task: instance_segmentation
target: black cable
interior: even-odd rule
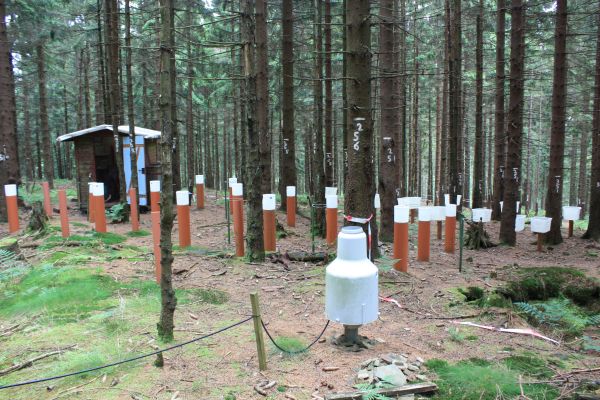
[[[122,364],[134,361],[154,355],[175,349],[212,336],[233,328],[251,320],[252,316],[246,319],[233,324],[211,333],[163,349],[131,358],[96,367],[91,368],[75,372],[50,377],[32,380],[8,385],[0,386],[0,390],[4,389],[17,387],[54,380],[82,374],[95,371]]]
[[[275,347],[281,351],[288,354],[298,354],[306,351],[309,349],[322,337],[326,330],[330,322],[330,320],[328,320],[323,329],[316,339],[311,342],[308,346],[303,349],[294,351],[291,351],[284,349],[277,344],[271,335],[266,326],[263,320],[261,318],[261,323],[264,330],[267,335]]]

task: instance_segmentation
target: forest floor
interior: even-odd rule
[[[557,266],[581,271],[591,279],[600,279],[600,244],[580,239],[580,229],[562,244],[536,253],[535,238],[528,230],[517,234],[518,245],[514,248],[500,246],[478,251],[464,250],[463,272],[458,272],[458,254],[446,254],[432,224],[431,262],[416,262],[416,223],[410,226],[411,237],[409,273],[389,271],[389,258],[375,264],[380,264],[380,296],[393,298],[399,303],[380,302],[380,320],[360,328],[360,333],[376,341],[374,347],[357,352],[344,351],[331,344],[332,337],[342,332],[342,327],[332,322],[321,341],[301,355],[284,355],[268,342],[268,370],[259,373],[252,321],[207,339],[164,353],[165,367],[154,367],[152,357],[93,373],[11,389],[0,390],[0,399],[265,399],[253,387],[266,379],[277,383],[266,393],[269,399],[309,399],[341,391],[352,391],[361,362],[390,353],[407,354],[410,360],[422,357],[429,368],[420,373],[440,385],[439,399],[474,399],[515,398],[521,391],[531,399],[551,399],[574,391],[568,383],[588,379],[600,381],[600,371],[567,374],[574,370],[594,369],[600,365],[600,329],[583,323],[575,333],[542,324],[534,328],[561,343],[557,345],[539,338],[458,325],[455,321],[468,321],[497,327],[530,328],[528,317],[509,304],[490,301],[496,288],[503,287],[525,269]],[[40,239],[23,232],[18,241],[24,259],[0,270],[0,386],[92,367],[168,346],[158,341],[156,327],[160,309],[160,293],[154,279],[150,214],[141,214],[142,233],[131,235],[129,224],[109,224],[107,235],[93,234],[86,218],[74,209],[70,211],[71,238],[65,242],[60,238],[59,217],[52,217],[50,233]],[[247,318],[251,313],[249,294],[258,291],[263,318],[275,339],[290,348],[310,343],[324,327],[325,264],[300,262],[251,264],[222,254],[234,254],[234,243],[228,244],[223,194],[209,190],[205,210],[192,209],[192,247],[175,251],[174,285],[178,290],[175,343],[186,341]],[[302,204],[295,228],[287,228],[283,212],[276,216],[289,235],[277,241],[278,252],[311,251],[309,210]],[[484,297],[470,302],[458,289],[477,286],[483,290]],[[59,351],[17,371],[2,374],[11,366],[55,351]],[[492,222],[485,227],[493,240],[497,242],[499,223]],[[391,246],[383,243],[380,250],[389,257]],[[317,251],[328,251],[322,240],[317,240]],[[7,236],[7,225],[0,224],[0,238]],[[177,221],[172,237],[177,244]]]

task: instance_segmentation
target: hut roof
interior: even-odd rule
[[[70,141],[77,137],[82,136],[104,130],[112,131],[113,129],[112,125],[104,124],[69,133],[59,136],[56,140],[60,142]],[[135,135],[143,137],[147,139],[155,139],[161,137],[161,132],[156,130],[138,127],[136,125],[135,130]],[[129,125],[122,125],[118,127],[118,132],[124,136],[129,136]]]

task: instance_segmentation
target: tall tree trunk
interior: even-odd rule
[[[110,106],[111,125],[113,130],[115,149],[115,158],[119,182],[119,202],[126,202],[126,183],[124,170],[122,137],[118,132],[118,127],[121,123],[120,119],[121,113],[121,90],[119,82],[119,65],[120,61],[119,42],[119,4],[118,0],[105,0],[106,25],[105,24],[108,41],[107,46],[107,57]]]
[[[45,59],[45,49],[43,41],[39,41],[36,46],[38,81],[39,111],[42,146],[44,178],[48,181],[50,188],[54,188],[54,165],[52,151],[51,137],[49,127],[47,105]]]
[[[325,113],[324,117],[325,131],[325,186],[331,187],[335,185],[334,175],[336,154],[333,150],[333,105],[332,82],[332,64],[331,55],[332,47],[331,43],[332,39],[332,29],[331,0],[324,0],[324,7],[325,11],[324,20],[324,43],[325,59],[324,63],[325,73],[325,79],[324,83],[325,87]]]
[[[567,25],[567,0],[557,0],[557,9],[555,29],[554,72],[552,98],[552,117],[549,173],[547,181],[548,185],[546,199],[546,216],[552,217],[551,229],[545,236],[546,243],[555,245],[562,242],[561,226],[562,222],[562,197],[564,181],[563,165],[565,141],[565,125],[567,70],[566,47]]]
[[[449,48],[449,115],[449,163],[448,167],[450,188],[449,192],[453,201],[456,199],[456,195],[462,194],[464,177],[461,175],[464,168],[460,165],[462,157],[461,152],[462,106],[462,86],[461,17],[461,0],[450,0],[450,25]]]
[[[380,81],[380,158],[378,183],[381,200],[381,213],[380,236],[382,241],[389,242],[393,240],[393,210],[396,203],[396,140],[395,129],[397,125],[398,96],[392,92],[398,87],[394,83],[398,79],[393,76],[396,72],[394,60],[394,25],[393,14],[394,0],[381,0],[379,10],[380,27],[379,32],[379,66],[382,77]]]
[[[571,137],[571,141],[569,147],[569,158],[570,162],[569,175],[569,201],[568,205],[573,206],[577,205],[577,166],[577,149],[579,142],[578,138],[574,133]]]
[[[23,142],[25,161],[25,172],[27,181],[32,182],[34,178],[34,157],[32,145],[33,139],[31,132],[29,101],[29,83],[24,81],[23,84],[23,119],[24,123],[23,132]],[[2,128],[2,132],[8,132],[8,131]],[[2,93],[6,93],[3,89]],[[3,117],[1,121],[5,121]]]
[[[71,173],[72,167],[72,162],[70,154],[70,149],[71,143],[67,142],[61,143],[56,143],[57,147],[57,151],[61,145],[64,150],[64,166],[63,164],[64,172],[64,177],[67,179],[72,179]],[[64,103],[63,112],[64,128],[64,132],[67,133],[70,131],[69,121],[68,102],[67,90],[65,85],[63,99]],[[25,129],[29,130],[29,126]],[[25,136],[28,137],[29,133]]]
[[[494,156],[494,173],[492,209],[492,218],[499,221],[501,217],[500,203],[504,196],[504,190],[503,186],[506,163],[505,155],[506,151],[505,144],[506,139],[504,130],[505,112],[504,106],[505,100],[504,88],[505,82],[505,25],[506,21],[505,10],[505,0],[498,0],[497,5],[496,40],[496,57],[495,120],[494,141],[495,145]]]
[[[258,34],[258,24],[265,24],[264,2],[260,0],[256,5],[256,15],[254,8],[254,2],[250,0],[242,0],[241,30],[244,56],[245,92],[246,96],[245,101],[248,142],[247,145],[246,192],[248,204],[248,225],[247,230],[248,256],[250,260],[260,261],[264,260],[262,209],[262,186],[263,182],[262,169],[265,161],[260,147],[265,146],[260,128],[266,128],[265,120],[260,123],[261,116],[266,118],[266,108],[259,112],[260,104],[258,90],[258,71],[265,67],[262,61],[254,62],[260,58],[255,41],[264,40]],[[266,84],[265,75],[261,82]],[[253,13],[256,18],[256,26],[254,22]],[[260,87],[263,95],[265,88]],[[263,25],[260,30],[267,29]],[[260,100],[266,101],[268,99],[262,98]]]
[[[580,140],[580,146],[579,151],[580,155],[579,160],[578,196],[577,202],[582,208],[582,213],[581,217],[584,218],[588,205],[586,199],[588,193],[587,189],[587,180],[588,140],[588,132],[589,126],[587,122],[583,122],[582,126]],[[586,116],[589,112],[589,92],[585,90],[583,97],[583,106],[582,111]]]
[[[188,191],[193,192],[195,180],[195,160],[194,137],[193,101],[194,75],[191,40],[187,40],[187,49],[186,49],[188,61],[187,62],[187,69],[186,73],[187,79],[186,116],[186,146],[187,178],[187,185]],[[192,2],[188,2],[187,19],[187,36],[191,39],[192,28],[191,27],[193,22],[192,17]]]
[[[83,55],[84,55],[82,60],[83,64],[83,95],[84,99],[85,119],[85,127],[91,127],[91,106],[90,95],[89,72],[90,61],[89,48],[87,43]]]
[[[0,193],[0,222],[7,221],[6,204],[4,190],[4,185],[11,183],[17,183],[20,179],[17,136],[16,104],[15,95],[15,86],[11,50],[11,44],[8,38],[6,20],[6,5],[5,0],[0,0]]]
[[[473,177],[473,200],[471,206],[473,208],[479,208],[483,206],[484,195],[485,191],[484,183],[484,175],[485,167],[484,156],[485,148],[483,132],[483,0],[479,1],[479,11],[476,21],[476,89],[475,122],[474,164]]]
[[[127,97],[127,104],[128,120],[130,136],[130,144],[129,148],[130,154],[130,165],[131,175],[130,188],[136,188],[136,199],[130,199],[131,204],[139,204],[138,198],[139,194],[139,190],[137,162],[137,150],[135,128],[134,95],[133,89],[132,66],[131,30],[130,0],[125,0],[125,31],[126,61]],[[125,197],[122,202],[126,202]]]
[[[313,37],[314,54],[313,77],[313,127],[314,132],[313,141],[313,150],[312,169],[313,185],[312,189],[313,201],[316,204],[325,204],[325,172],[324,161],[323,146],[323,81],[322,30],[322,0],[313,0],[314,10]],[[325,209],[321,207],[315,209],[314,229],[316,234],[323,236],[325,235]]]
[[[517,212],[516,207],[516,202],[519,198],[519,191],[521,172],[521,157],[523,126],[524,78],[525,41],[524,36],[525,20],[522,0],[512,0],[511,9],[511,19],[512,23],[511,34],[510,79],[509,108],[508,115],[506,172],[504,176],[504,184],[503,209],[501,217],[500,238],[501,242],[512,246],[516,245],[515,222]]]
[[[160,20],[162,25],[160,33],[160,93],[159,102],[162,134],[160,139],[163,195],[161,199],[161,234],[160,238],[161,258],[161,309],[160,320],[158,324],[158,334],[161,339],[168,342],[173,340],[174,320],[174,314],[177,303],[176,295],[172,283],[172,268],[173,258],[171,237],[174,217],[173,208],[173,196],[171,196],[172,179],[173,135],[173,128],[176,123],[173,117],[171,104],[174,100],[172,96],[173,92],[171,87],[172,83],[171,75],[175,72],[171,70],[176,51],[173,46],[173,39],[174,33],[171,21],[174,17],[173,0],[160,0]]]
[[[589,220],[588,228],[583,238],[593,239],[597,241],[600,239],[600,16],[599,14],[597,27],[596,58],[595,73],[592,124],[592,163],[590,181]]]
[[[286,200],[286,186],[296,186],[297,184],[295,141],[294,106],[294,85],[293,81],[294,67],[294,54],[293,50],[294,30],[293,0],[283,0],[282,5],[282,103],[282,140],[280,154],[280,181],[279,190],[281,197],[282,209],[285,209]]]
[[[410,153],[409,195],[416,196],[421,196],[421,180],[422,180],[420,164],[421,144],[419,126],[419,76],[418,72],[419,64],[418,59],[419,55],[418,51],[418,40],[414,40],[413,44],[414,48],[413,59],[413,87],[411,128]],[[416,2],[413,14],[413,30],[417,33],[416,26]]]
[[[403,196],[407,195],[406,187],[407,183],[407,168],[406,145],[407,141],[406,130],[406,112],[407,108],[406,87],[407,80],[406,75],[406,0],[399,0],[399,4],[396,4],[399,14],[397,19],[399,23],[396,34],[398,61],[398,75],[397,88],[399,112],[397,114],[396,143],[398,144],[396,154],[396,185],[397,197]]]
[[[346,21],[345,32],[347,43],[347,75],[350,79],[346,87],[348,103],[348,118],[345,122],[348,147],[348,172],[345,187],[344,209],[346,215],[361,218],[367,218],[375,213],[373,200],[375,192],[373,157],[374,157],[371,112],[371,78],[370,74],[371,64],[370,0],[353,0],[346,2]],[[371,223],[372,235],[372,256],[378,256],[377,225]],[[363,230],[368,234],[367,225],[362,225]]]

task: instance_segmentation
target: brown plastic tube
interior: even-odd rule
[[[234,232],[236,248],[236,257],[243,257],[245,253],[244,244],[244,235],[243,212],[243,196],[232,196],[233,212],[234,228]]]
[[[98,196],[93,196],[94,198],[93,202],[95,203],[95,228],[96,232],[105,233],[107,232],[105,206],[104,195]]]
[[[179,244],[181,248],[183,248],[191,246],[190,218],[190,209],[189,205],[178,205],[177,208],[178,221],[179,239]]]
[[[287,196],[286,206],[287,210],[287,223],[289,227],[295,227],[296,219],[296,197],[294,196]]]
[[[336,243],[338,226],[337,228],[337,219],[337,208],[326,208],[326,243],[331,246]]]
[[[67,198],[65,190],[61,189],[62,190],[58,190],[58,194],[60,214],[61,224],[62,237],[67,239],[70,235],[69,223],[68,219]]]
[[[275,210],[263,210],[263,229],[264,251],[276,251],[276,233]]]
[[[417,261],[429,261],[430,255],[430,221],[419,221],[418,226],[418,244]]]
[[[408,239],[409,235],[409,223],[394,223],[394,252],[393,254],[394,258],[398,260],[394,265],[394,269],[404,272],[408,272],[409,241]]]
[[[445,252],[453,254],[455,250],[456,228],[456,217],[446,217],[445,224]]]
[[[151,190],[150,194],[151,206],[151,212],[160,211],[160,192],[152,192]]]
[[[6,196],[6,200],[8,219],[9,229],[9,233],[13,233],[19,231],[18,205],[17,196]]]
[[[205,197],[204,190],[204,184],[196,184],[197,207],[197,209],[204,209],[204,202],[205,200],[204,195]]]
[[[89,185],[88,188],[89,192],[88,199],[88,219],[90,223],[95,223],[95,212],[94,197],[91,191],[91,187]]]

